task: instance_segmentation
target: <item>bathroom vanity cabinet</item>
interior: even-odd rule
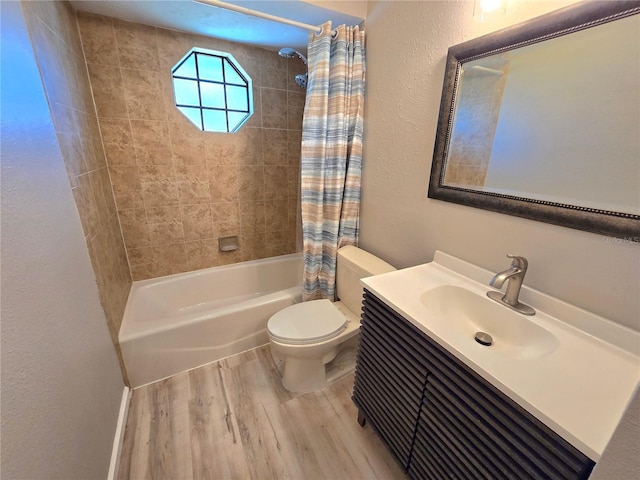
[[[386,444],[410,478],[418,480],[431,479],[586,479],[590,474],[595,463],[449,353],[429,337],[371,293],[365,290],[364,304],[353,399],[359,410],[358,422],[369,422]]]

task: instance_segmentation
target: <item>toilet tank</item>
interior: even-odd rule
[[[346,246],[339,249],[337,255],[337,266],[336,277],[337,295],[339,299],[350,310],[359,316],[362,304],[363,289],[359,279],[371,276],[389,272],[396,270],[393,266],[372,254],[355,246]]]

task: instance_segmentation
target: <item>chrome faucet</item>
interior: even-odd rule
[[[508,254],[507,257],[512,259],[512,263],[509,269],[498,273],[490,280],[489,285],[499,289],[508,281],[505,295],[498,291],[490,291],[486,293],[488,297],[520,313],[527,315],[535,315],[535,310],[531,307],[522,303],[518,299],[520,291],[528,266],[528,260],[524,257]]]

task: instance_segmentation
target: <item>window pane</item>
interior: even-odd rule
[[[225,82],[228,83],[243,85],[246,85],[246,82],[237,72],[231,65],[226,57],[224,60],[225,78]]]
[[[173,75],[176,76],[188,77],[193,78],[197,78],[195,64],[195,55],[192,53],[182,64],[181,66],[174,70]]]
[[[239,126],[243,124],[245,120],[249,117],[249,113],[228,112],[229,126],[229,131],[235,131]]]
[[[203,54],[197,54],[198,62],[198,71],[200,79],[223,82],[222,67],[222,59],[219,57]]]
[[[227,108],[231,110],[239,110],[248,111],[248,106],[247,89],[243,87],[234,86],[226,85],[227,95]]]
[[[202,106],[206,107],[219,108],[225,108],[224,86],[220,84],[214,84],[202,82],[200,84],[202,100]]]
[[[199,106],[198,87],[198,82],[194,80],[173,79],[174,84],[175,100],[177,105]]]
[[[199,108],[177,107],[191,122],[201,130],[203,129],[202,126],[201,112]]]
[[[225,111],[209,110],[203,110],[204,124],[204,130],[208,131],[221,132],[228,132],[227,128],[226,117]]]

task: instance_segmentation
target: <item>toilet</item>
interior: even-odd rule
[[[347,373],[353,368],[360,324],[363,289],[359,279],[366,277],[394,271],[394,267],[375,256],[355,246],[346,246],[339,249],[337,255],[336,288],[339,301],[315,300],[292,305],[274,314],[268,321],[267,328],[273,358],[281,368],[283,386],[291,392],[302,393],[313,391],[323,387],[334,377]],[[351,368],[344,370],[342,363],[350,364]],[[335,367],[329,375],[327,370]]]

